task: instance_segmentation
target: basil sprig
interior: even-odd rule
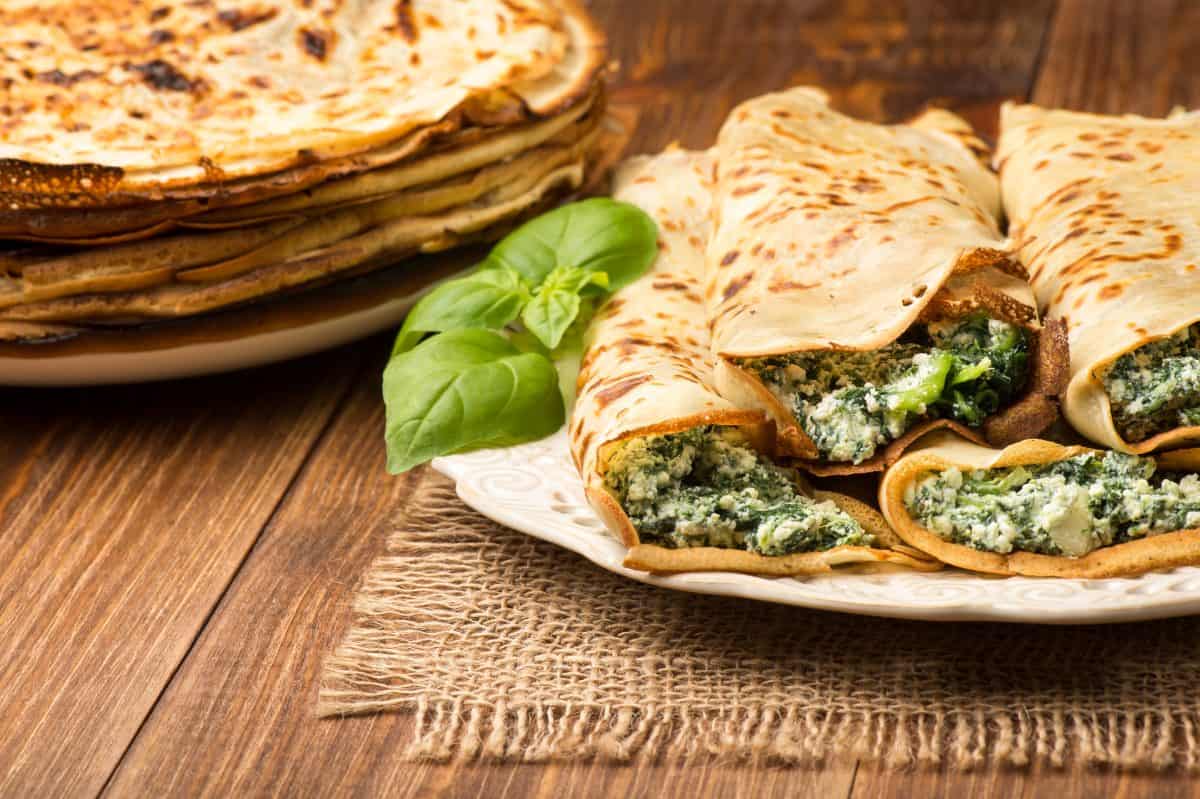
[[[561,427],[582,352],[583,332],[604,295],[628,284],[645,272],[657,252],[657,227],[638,207],[601,197],[566,205],[524,224],[499,242],[481,265],[467,276],[438,285],[413,307],[399,333],[383,378],[389,472],[400,473],[440,455],[537,440]]]

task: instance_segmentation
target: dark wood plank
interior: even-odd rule
[[[957,799],[962,796],[977,799],[1035,799],[1048,796],[1057,799],[1089,799],[1093,797],[1118,796],[1124,799],[1182,799],[1195,795],[1193,782],[1186,776],[1179,774],[1166,775],[1117,773],[1109,770],[1035,768],[1029,771],[1010,769],[981,769],[977,771],[921,770],[915,772],[862,765],[859,770],[854,787],[853,797],[925,797],[929,799]]]
[[[1187,0],[1062,0],[1031,99],[1039,104],[1108,113],[1137,113],[1162,116],[1178,105],[1194,108],[1200,105],[1200,4]]]
[[[349,372],[344,352],[244,374],[150,386],[62,391],[5,391],[0,401],[0,429],[5,430],[0,456],[0,741],[0,796],[90,795],[99,791],[186,652],[343,395]]]
[[[1162,115],[1175,105],[1200,106],[1200,4],[1192,2],[1127,2],[1123,0],[1063,0],[1056,14],[1031,99],[1040,104],[1112,113],[1133,112]],[[906,772],[862,766],[855,783],[855,796],[968,796],[991,797],[1029,796],[1084,797],[1114,795],[1126,797],[1194,796],[1193,783],[1184,775],[1123,774],[1092,770],[1080,764],[1064,772],[1041,768],[1029,773],[1004,769],[965,775],[939,771]]]
[[[651,788],[668,796],[689,796],[698,788],[724,795],[759,795],[786,785],[815,796],[848,796],[853,765],[812,772],[765,770],[749,776],[735,766],[704,770],[698,785],[677,764],[638,770],[587,763],[538,767],[475,765],[464,767],[406,763],[394,756],[406,743],[413,719],[403,713],[322,721],[313,718],[321,661],[341,634],[356,582],[380,550],[392,519],[415,483],[415,475],[387,478],[379,439],[384,417],[374,390],[359,390],[322,441],[250,559],[233,584],[112,780],[108,792],[114,796],[306,794],[398,794],[408,796],[512,796],[637,795]],[[379,365],[387,342],[379,342]]]

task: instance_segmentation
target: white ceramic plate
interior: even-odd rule
[[[772,578],[733,573],[698,573],[658,576],[622,567],[625,547],[611,536],[584,500],[581,482],[569,456],[565,431],[542,441],[506,449],[481,451],[434,460],[433,467],[453,479],[462,501],[495,521],[580,554],[605,569],[641,582],[691,592],[743,597],[791,605],[869,615],[943,621],[1006,621],[1051,624],[1120,622],[1200,613],[1200,568],[1191,567],[1133,577],[1096,580],[983,577],[949,568],[939,573],[838,574],[801,578]]]

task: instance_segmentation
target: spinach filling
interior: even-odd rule
[[[1175,427],[1200,424],[1200,325],[1193,325],[1165,339],[1149,343],[1117,359],[1100,377],[1110,400],[1114,424],[1123,439],[1130,442],[1138,442]]]
[[[666,435],[650,436],[628,440],[611,458],[605,477],[606,487],[615,496],[637,530],[642,541],[672,548],[707,546],[743,549],[765,555],[824,550],[843,545],[873,545],[874,539],[855,520],[830,501],[817,502],[798,492],[794,472],[771,463],[745,442],[736,429],[708,426]]]
[[[1200,526],[1200,479],[1194,474],[1157,473],[1154,460],[1115,452],[1084,454],[1051,464],[968,471],[950,469],[925,476],[909,488],[905,498],[909,512],[923,526],[948,541],[980,550],[1001,553],[1022,551],[1053,555],[1081,556],[1097,548],[1160,533]]]
[[[899,437],[921,419],[950,418],[973,428],[1013,400],[1027,377],[1030,345],[1028,331],[1011,324],[975,314],[960,319],[915,327],[899,341],[875,351],[816,351],[742,360],[741,365],[753,372],[792,413],[826,460],[861,462],[872,457],[880,446]]]

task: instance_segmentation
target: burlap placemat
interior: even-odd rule
[[[491,523],[459,503],[448,480],[429,472],[388,540],[388,553],[373,564],[354,602],[355,622],[325,664],[319,709],[322,716],[401,709],[418,715],[408,757],[545,759],[727,756],[798,764],[837,757],[974,766],[985,762],[1065,764],[1077,760],[1128,768],[1196,768],[1200,757],[1200,621],[1192,619],[1086,628],[1049,628],[993,624],[935,624],[865,618],[651,588],[602,571],[576,555]]]

